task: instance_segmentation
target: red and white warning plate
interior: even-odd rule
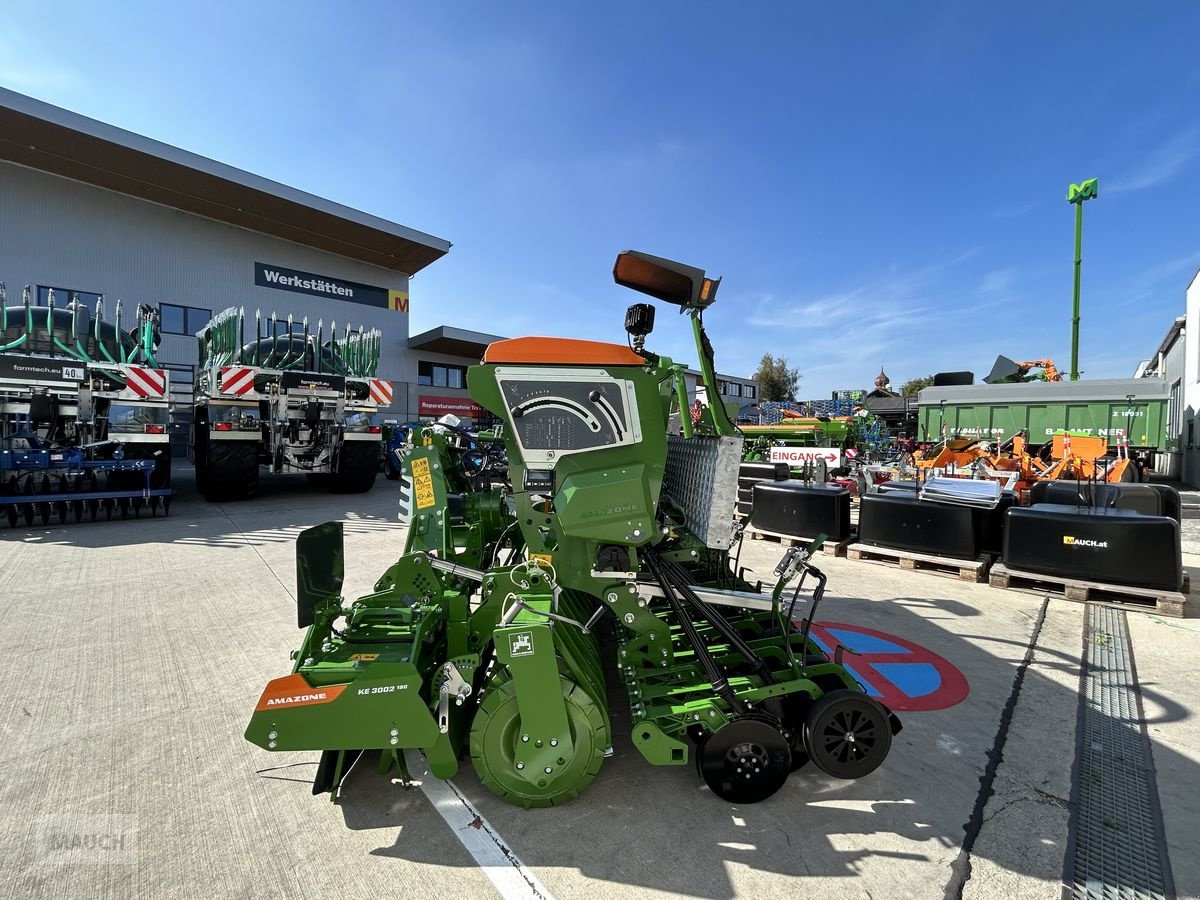
[[[247,366],[230,366],[221,368],[221,383],[220,392],[223,394],[239,396],[246,394],[254,389],[254,378],[255,368]]]
[[[370,380],[370,387],[369,391],[371,401],[378,405],[391,405],[393,397],[393,385],[391,381],[382,379],[373,379]]]
[[[166,375],[164,370],[155,369],[147,367],[131,365],[125,368],[125,382],[126,388],[143,398],[155,399],[164,397],[166,393]]]

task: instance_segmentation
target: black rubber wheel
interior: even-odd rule
[[[827,774],[842,779],[860,778],[875,770],[885,759],[890,749],[892,734],[887,713],[878,703],[860,692],[844,689],[825,694],[809,710],[805,720],[804,741],[808,753],[817,767]]]
[[[378,445],[374,442],[347,441],[342,444],[338,459],[337,470],[332,476],[331,489],[338,493],[360,493],[368,491],[373,487],[378,471]]]
[[[208,443],[205,497],[211,501],[226,501],[249,499],[257,493],[259,471],[257,442],[216,440]]]
[[[201,494],[206,494],[207,479],[209,435],[208,430],[209,424],[207,407],[200,406],[193,409],[193,422],[191,426],[190,443],[189,449],[195,472],[195,484],[197,492]]]
[[[701,742],[696,749],[696,763],[699,774],[714,793],[730,803],[743,804],[760,802],[774,794],[785,782],[792,769],[790,744],[777,725],[767,717],[750,714],[737,717]]]

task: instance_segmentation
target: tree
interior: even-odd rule
[[[796,368],[789,368],[786,357],[774,357],[769,352],[762,357],[757,371],[753,377],[759,385],[759,399],[766,401],[775,401],[794,400],[801,376]]]
[[[920,390],[933,384],[933,375],[923,377],[913,378],[903,383],[900,390],[901,395],[907,397],[916,396]]]

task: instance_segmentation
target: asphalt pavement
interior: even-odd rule
[[[0,531],[0,674],[6,687],[0,705],[7,771],[0,785],[0,850],[6,862],[0,897],[32,897],[624,897],[1057,898],[1068,852],[1085,607],[1037,592],[1007,591],[877,564],[820,557],[831,591],[819,615],[827,636],[869,633],[911,649],[940,673],[943,689],[959,671],[967,689],[943,693],[944,703],[913,695],[887,762],[861,781],[835,781],[808,765],[765,803],[737,807],[716,799],[690,767],[651,767],[630,745],[628,714],[614,703],[614,752],[586,792],[563,807],[525,812],[487,792],[467,764],[450,786],[406,788],[366,760],[349,775],[340,803],[310,795],[316,754],[263,752],[241,737],[264,682],[287,672],[301,633],[295,628],[293,540],[301,529],[332,519],[346,525],[346,596],[363,594],[402,550],[403,528],[396,520],[397,484],[380,479],[368,495],[334,495],[289,478],[267,481],[255,501],[218,505],[196,498],[185,469],[170,517]],[[1199,619],[1172,620],[1138,610],[1128,618],[1177,897],[1197,897],[1200,879],[1194,836],[1200,829],[1200,729],[1192,710],[1200,702]],[[782,551],[777,543],[746,541],[741,560],[766,580]],[[479,850],[480,839],[503,849],[499,863]]]

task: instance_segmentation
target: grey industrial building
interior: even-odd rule
[[[136,303],[158,306],[163,330],[158,360],[171,372],[173,398],[177,400],[175,452],[186,444],[187,415],[197,357],[196,331],[215,313],[230,306],[309,319],[311,325],[376,327],[384,334],[379,377],[394,381],[393,403],[384,415],[404,422],[467,397],[460,377],[493,336],[445,328],[409,341],[409,278],[448,252],[450,242],[0,88],[0,281],[7,282],[10,305],[28,284],[33,302],[45,305],[51,289],[61,305],[75,293],[90,306],[102,294],[110,319],[116,299],[122,300],[130,323]]]
[[[450,242],[2,88],[0,90],[0,282],[6,282],[11,305],[29,285],[32,302],[45,305],[52,290],[60,306],[76,295],[90,307],[102,296],[110,319],[117,299],[124,303],[128,322],[137,303],[153,305],[160,310],[162,338],[157,359],[170,373],[174,407],[172,444],[176,455],[185,452],[198,349],[194,335],[213,315],[228,307],[243,307],[252,323],[255,310],[326,326],[377,328],[383,333],[379,377],[393,381],[393,404],[380,410],[385,421],[408,422],[452,413],[479,425],[491,418],[466,394],[466,368],[479,361],[489,343],[501,337],[444,325],[410,337],[410,278],[450,251]],[[719,375],[722,400],[743,404],[758,400],[754,379]],[[689,395],[694,395],[698,372],[688,371]]]

